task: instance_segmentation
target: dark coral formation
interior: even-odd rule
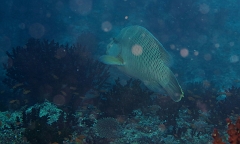
[[[187,113],[194,119],[196,119],[200,116],[204,118],[208,124],[219,124],[217,128],[222,128],[226,127],[222,123],[223,120],[230,116],[234,116],[238,112],[239,108],[239,104],[238,101],[240,98],[239,96],[240,88],[233,87],[229,89],[227,89],[221,92],[216,90],[214,85],[206,82],[207,83],[192,83],[187,86],[187,88],[185,92],[185,98],[181,101],[175,105],[179,109],[182,107],[189,109]]]
[[[207,128],[201,129],[201,125],[212,125],[219,124],[217,128],[222,128],[226,127],[221,122],[228,117],[237,114],[237,111],[239,108],[238,102],[240,89],[233,87],[230,89],[220,92],[216,90],[214,85],[207,82],[201,83],[191,83],[187,85],[187,89],[185,91],[185,96],[180,102],[176,103],[170,100],[169,97],[159,97],[154,100],[156,104],[160,106],[160,107],[156,112],[160,119],[167,121],[166,126],[174,126],[176,136],[181,134],[187,132],[188,129],[192,129],[194,134],[197,131],[201,131],[206,132]],[[226,95],[226,98],[222,100],[218,100],[218,97],[222,95]],[[146,113],[145,111],[142,112]],[[199,128],[200,125],[200,130]]]
[[[97,132],[100,137],[105,138],[116,138],[120,136],[120,134],[121,128],[119,124],[116,120],[116,119],[108,117],[107,118],[103,118],[98,120],[95,126]]]
[[[240,109],[239,105],[240,97],[240,88],[232,87],[228,89],[227,89],[223,92],[218,95],[222,95],[222,94],[226,96],[226,98],[224,100],[220,101],[217,102],[216,113],[219,113],[217,114],[223,118],[221,119],[224,119],[232,115],[232,116],[236,114],[238,114],[239,109]]]
[[[75,46],[61,45],[53,41],[50,42],[46,40],[42,41],[33,39],[29,39],[28,43],[22,47],[17,47],[12,49],[12,52],[6,52],[9,59],[8,63],[3,65],[7,72],[6,77],[3,81],[6,85],[13,89],[13,91],[21,97],[21,101],[43,102],[45,98],[46,99],[53,102],[58,105],[73,105],[73,101],[80,102],[79,97],[83,95],[90,89],[99,89],[103,87],[109,75],[108,71],[106,66],[97,61],[96,61],[89,57],[89,52],[85,48],[80,45]]]
[[[75,131],[74,126],[78,125],[77,124],[77,120],[74,116],[74,111],[69,111],[68,114],[67,114],[62,111],[59,112],[59,117],[55,119],[53,123],[52,121],[50,125],[49,122],[49,118],[52,117],[51,119],[52,119],[56,116],[51,116],[50,113],[45,116],[40,117],[41,113],[45,113],[42,111],[48,107],[46,105],[44,108],[40,107],[34,107],[32,108],[31,113],[25,112],[23,112],[22,121],[22,125],[25,129],[24,133],[23,134],[26,138],[28,142],[33,143],[45,144],[48,143],[61,143],[66,139],[71,139],[70,135]]]
[[[125,85],[120,84],[120,79],[118,78],[115,82],[115,83],[110,90],[104,93],[102,93],[101,103],[99,106],[100,110],[106,114],[106,116],[113,116],[113,117],[117,115],[127,115],[131,114],[133,110],[144,107],[149,105],[151,101],[150,95],[153,93],[146,88],[143,88],[141,81],[137,80],[129,79]]]

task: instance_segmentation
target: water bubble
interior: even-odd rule
[[[235,63],[239,61],[239,57],[236,55],[232,55],[230,58],[230,62],[233,63]]]
[[[180,50],[180,55],[185,58],[186,57],[190,54],[189,53],[188,49],[184,48]]]
[[[64,3],[62,1],[58,1],[55,5],[56,10],[61,11],[64,9]]]
[[[51,13],[49,11],[46,15],[47,18],[50,18],[51,17]]]
[[[210,10],[209,5],[208,5],[204,3],[202,4],[200,4],[199,9],[199,11],[203,14],[207,14]]]
[[[57,106],[61,106],[65,104],[65,97],[63,95],[57,94],[59,95],[55,95],[53,99],[53,103],[57,105]]]
[[[217,42],[214,46],[217,48],[221,47],[220,46],[219,42],[218,44]]]
[[[112,29],[112,24],[108,21],[106,21],[102,23],[101,27],[103,31],[108,32]]]
[[[208,38],[206,35],[200,35],[198,38],[198,42],[201,44],[205,44],[207,42]]]
[[[195,50],[194,51],[194,55],[197,56],[199,55],[199,52]]]
[[[204,59],[207,61],[211,60],[212,57],[211,54],[208,53],[204,55]]]
[[[140,56],[142,54],[143,50],[143,48],[139,45],[136,44],[132,47],[132,51],[133,55],[138,56]]]
[[[171,44],[170,47],[173,51],[175,49],[175,45],[173,44]]]
[[[65,49],[64,48],[60,48],[58,49],[57,50],[55,56],[55,58],[60,59],[66,56],[67,53]]]
[[[20,29],[25,29],[25,24],[23,23],[21,23],[18,25]]]
[[[230,42],[229,44],[230,46],[234,46],[234,42]]]
[[[10,48],[11,48],[12,43],[11,45],[11,39],[9,37],[5,36],[0,36],[0,53],[5,53],[5,51],[6,51]]]
[[[92,9],[92,0],[70,0],[70,4],[68,5],[70,5],[70,9],[75,12],[81,15],[86,15],[90,13]]]
[[[39,23],[36,23],[32,24],[29,28],[29,33],[32,37],[36,39],[40,39],[45,33],[45,29],[43,25]]]

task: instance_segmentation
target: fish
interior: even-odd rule
[[[83,97],[80,97],[84,100],[86,100],[95,98],[99,96],[99,94],[96,90],[90,89],[91,90],[87,91]]]
[[[21,83],[19,83],[15,85],[11,88],[15,89],[25,84]]]
[[[77,88],[72,86],[68,87],[72,90],[77,90]]]
[[[87,91],[84,95],[79,97],[81,100],[82,98],[82,100],[80,104],[80,106],[81,106],[88,101],[93,99],[99,96],[99,95],[98,91],[94,90],[95,89],[91,89]],[[84,107],[85,106],[81,107],[84,108]],[[87,110],[87,107],[86,108]]]
[[[54,79],[58,80],[60,78],[54,74],[51,74]]]
[[[23,95],[24,93],[25,95],[31,92],[32,91],[24,89],[23,91]]]
[[[8,102],[11,104],[15,103],[19,104],[20,103],[19,100],[12,100]]]
[[[184,93],[175,76],[169,68],[172,62],[172,58],[162,45],[148,30],[141,26],[135,25],[136,26],[131,26],[123,28],[117,36],[111,40],[111,42],[107,45],[107,49],[106,54],[99,57],[99,61],[105,64],[115,66],[121,71],[127,75],[134,78],[141,80],[148,88],[154,92],[158,93],[162,93],[162,88],[166,94],[170,96],[173,101],[178,102],[184,97]]]

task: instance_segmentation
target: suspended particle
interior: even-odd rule
[[[190,54],[189,53],[188,49],[184,48],[180,50],[180,55],[185,58],[186,57]]]

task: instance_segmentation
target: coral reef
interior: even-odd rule
[[[219,124],[218,129],[223,128],[222,121],[226,117],[232,116],[236,114],[238,109],[238,102],[240,89],[235,87],[228,89],[216,90],[214,85],[206,80],[201,83],[190,83],[186,86],[185,97],[182,101],[175,103],[168,97],[154,94],[150,91],[138,80],[130,79],[123,85],[118,77],[110,87],[107,81],[109,75],[108,68],[96,61],[90,58],[90,54],[85,48],[78,45],[71,47],[67,45],[60,45],[52,41],[42,41],[30,39],[26,45],[22,47],[13,48],[12,52],[7,52],[9,59],[8,63],[4,64],[7,76],[3,81],[12,91],[7,91],[1,92],[1,96],[9,95],[6,99],[7,103],[2,109],[8,107],[11,111],[1,113],[0,123],[1,129],[7,129],[10,131],[19,130],[23,128],[21,136],[27,138],[22,142],[39,143],[87,143],[92,144],[96,143],[100,144],[113,143],[160,143],[195,143],[197,144],[208,143],[212,140],[210,135],[213,125]],[[236,129],[229,129],[230,136],[232,141],[236,141]],[[215,131],[213,137],[215,141],[220,142],[217,132]]]
[[[19,128],[21,129],[5,129],[4,131],[0,131],[1,135],[0,133],[0,143],[3,144],[30,144],[23,135],[23,134],[25,130],[24,128]]]
[[[43,104],[39,105],[40,104],[35,104],[35,105],[30,107],[25,111],[26,115],[28,115],[32,113],[33,109],[38,110],[39,110],[39,114],[37,114],[39,118],[46,117],[47,117],[47,124],[51,125],[53,123],[57,121],[58,121],[59,118],[62,113],[65,115],[66,115],[66,113],[62,111],[63,110],[57,108],[56,105],[54,105],[48,102],[44,102]]]
[[[229,136],[228,139],[228,141],[232,144],[240,144],[240,117],[239,117],[236,122],[236,124],[233,124],[231,120],[228,118],[226,120],[228,128],[227,132]]]
[[[197,118],[195,114],[192,115],[189,109],[185,108],[181,108],[179,111],[178,116],[176,119],[177,126],[176,124],[175,127],[175,135],[178,137],[180,137],[179,141],[182,143],[190,143],[188,142],[195,143],[199,143],[199,144],[203,143],[207,143],[212,140],[210,136],[213,125],[209,122],[207,120],[206,116],[202,115],[200,111]]]
[[[126,119],[124,123],[121,123],[122,127],[123,127],[122,130],[123,136],[118,139],[114,140],[113,144],[114,143],[118,144],[129,143],[137,143],[141,144],[148,143],[156,144],[160,142],[165,133],[167,133],[168,130],[166,126],[165,127],[165,122],[158,118],[160,117],[153,114],[150,114],[146,115],[139,109],[137,109],[133,111],[133,117]],[[150,106],[148,110],[152,109],[150,108]]]
[[[106,114],[106,116],[116,117],[118,115],[126,115],[131,114],[133,110],[138,108],[141,107],[148,106],[151,102],[150,94],[151,96],[152,92],[149,90],[140,84],[142,83],[138,80],[129,79],[125,85],[120,84],[120,79],[118,78],[115,82],[110,90],[106,92],[101,94],[102,96],[100,102],[102,103],[99,105],[99,109]]]
[[[0,130],[6,137],[0,139],[1,143],[8,143],[10,139],[15,141],[10,143],[16,142],[20,143],[36,143],[43,144],[52,142],[56,142],[60,143],[66,139],[70,139],[69,135],[73,133],[75,129],[74,128],[77,124],[77,119],[75,118],[73,113],[69,111],[67,114],[60,109],[55,105],[51,103],[46,101],[46,102],[29,107],[24,110],[23,109],[18,111],[12,112],[7,111],[5,112],[0,112]],[[11,136],[15,133],[15,137]],[[4,135],[0,135],[2,137]]]
[[[19,127],[22,123],[22,113],[21,111],[17,111],[13,112],[5,111],[6,112],[1,112],[0,115],[0,130],[15,128]]]
[[[66,105],[71,105],[77,107],[81,102],[82,98],[79,98],[92,88],[97,90],[104,87],[106,81],[109,76],[108,69],[106,66],[94,60],[89,57],[89,53],[83,46],[79,45],[74,46],[62,45],[53,41],[50,42],[46,40],[42,41],[33,39],[29,39],[26,45],[22,47],[17,47],[12,49],[12,52],[6,52],[9,59],[7,63],[4,64],[4,68],[6,69],[6,77],[2,82],[13,90],[16,96],[19,100],[21,104],[25,104],[27,102],[32,102],[33,104],[36,102],[42,102],[46,99],[53,102],[59,106]]]
[[[121,128],[119,124],[116,120],[116,119],[108,117],[107,118],[103,118],[98,120],[95,126],[96,131],[100,137],[105,138],[116,138],[120,136]]]
[[[40,144],[51,143],[56,142],[61,143],[66,139],[70,139],[70,135],[75,131],[74,126],[77,125],[77,121],[71,112],[68,112],[68,114],[64,112],[55,105],[46,101],[47,102],[45,102],[41,104],[35,104],[34,106],[27,108],[23,114],[22,119],[23,122],[21,126],[26,128],[23,134],[26,138],[28,142],[33,143],[42,143]]]
[[[239,108],[240,108],[239,106],[239,102],[238,102],[240,99],[239,95],[240,91],[240,88],[234,87],[230,87],[232,88],[226,89],[222,92],[219,92],[218,95],[224,95],[225,97],[225,99],[218,102],[218,106],[217,108],[220,113],[219,114],[220,116],[221,114],[223,118],[224,116],[224,120],[227,117],[229,117],[229,114],[238,114]]]
[[[200,115],[206,118],[206,121],[210,124],[219,124],[218,128],[222,129],[226,126],[221,122],[224,121],[226,117],[232,116],[236,114],[238,114],[239,106],[238,101],[240,97],[239,96],[240,88],[232,87],[228,89],[224,89],[220,91],[216,89],[215,88],[214,84],[211,83],[207,81],[206,81],[202,83],[191,83],[187,85],[187,88],[185,92],[185,98],[176,105],[176,108],[179,105],[178,109],[181,109],[181,107],[184,107],[189,109],[188,113],[193,117],[191,118],[197,119]]]
[[[228,143],[229,142],[231,144],[240,144],[240,117],[237,118],[239,119],[237,119],[235,124],[233,124],[231,119],[229,118],[226,119],[227,125]],[[213,139],[213,144],[225,144],[222,139],[217,129],[215,128],[213,131],[212,136],[214,140]]]
[[[213,144],[225,144],[222,140],[222,138],[221,138],[219,133],[217,129],[213,129],[215,130],[213,131],[212,136],[214,140],[213,139]]]

